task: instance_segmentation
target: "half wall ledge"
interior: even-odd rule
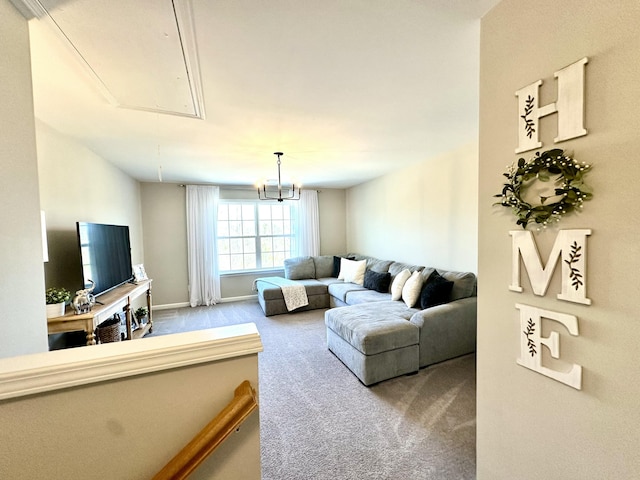
[[[89,348],[82,347],[0,359],[0,400],[7,399],[121,378],[255,354],[264,350],[259,333],[254,323],[242,324],[141,339],[133,342],[116,342],[97,345]]]

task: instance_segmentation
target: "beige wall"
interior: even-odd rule
[[[141,198],[144,233],[145,268],[150,277],[154,279],[153,295],[155,304],[164,306],[188,304],[187,240],[186,239],[186,198],[185,189],[175,184],[142,183]],[[319,208],[321,239],[321,254],[346,253],[345,206],[345,191],[336,189],[323,189],[319,194]],[[252,290],[253,280],[265,274],[224,275],[221,280],[221,292],[223,300],[238,298],[256,294]],[[254,190],[221,189],[221,198],[254,198],[255,194]]]
[[[28,30],[26,21],[7,0],[0,0],[0,226],[0,326],[2,330],[0,337],[0,358],[48,350],[47,343],[44,298],[44,280],[40,218],[35,130],[33,108]]]
[[[636,0],[602,2],[594,0],[538,1],[504,0],[482,20],[481,63],[479,231],[479,280],[477,427],[477,476],[478,480],[575,479],[589,478],[636,479],[640,474],[640,430],[638,341],[640,334],[638,318],[638,272],[640,268],[640,227],[634,215],[638,196],[632,180],[640,176],[639,150],[640,98],[640,5]],[[587,290],[593,305],[587,306],[556,300],[560,282],[558,268],[546,297],[533,296],[527,278],[523,275],[524,294],[508,291],[511,272],[511,248],[508,230],[517,230],[513,216],[503,207],[492,207],[492,195],[500,191],[506,165],[516,161],[518,115],[515,91],[541,78],[545,82],[540,89],[542,106],[556,99],[556,83],[552,73],[586,56],[590,59],[586,69],[586,118],[587,136],[554,145],[557,118],[542,118],[541,139],[546,150],[557,146],[572,152],[575,158],[595,165],[587,180],[595,195],[582,214],[567,216],[558,224],[561,229],[589,228]],[[583,366],[583,389],[579,391],[515,364],[519,353],[520,327],[515,302],[578,316],[580,335],[573,338],[558,322],[545,321],[544,334],[557,329],[560,341],[561,369],[574,362]],[[542,258],[547,259],[557,230],[535,233]]]
[[[318,195],[318,199],[320,215],[320,255],[331,255],[343,253],[347,253],[346,212],[346,190],[340,189],[322,189]]]
[[[455,150],[347,190],[347,243],[349,251],[386,259],[402,261],[453,270],[477,272],[477,168],[478,158],[476,141]]]
[[[161,305],[181,304],[188,301],[187,246],[186,219],[186,200],[185,189],[175,184],[157,183],[141,183],[141,200],[144,231],[145,269],[149,277],[153,279],[153,290],[154,304]]]
[[[232,400],[235,388],[247,379],[258,390],[258,355],[246,356],[162,371],[18,398],[0,401],[0,443],[2,447],[2,461],[0,465],[0,479],[37,479],[50,478],[71,480],[134,479],[149,480]],[[260,480],[260,441],[259,414],[257,410],[191,475],[189,479]]]
[[[65,286],[73,292],[82,286],[76,228],[76,221],[123,225],[129,225],[130,231],[133,264],[142,263],[144,258],[139,183],[105,160],[70,138],[57,132],[42,122],[36,121],[41,208],[46,212],[47,224],[47,234],[50,260],[45,267],[47,286]]]

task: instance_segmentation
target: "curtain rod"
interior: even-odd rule
[[[179,187],[186,187],[187,185],[202,186],[217,186],[222,189],[239,190],[254,190],[257,188],[253,186],[247,186],[229,185],[207,184],[202,184],[190,183],[188,184],[178,184]]]
[[[247,186],[227,185],[205,184],[177,184],[178,187],[186,188],[187,185],[204,186],[217,186],[221,189],[230,190],[256,190],[256,186]],[[310,190],[314,190],[321,194],[321,189],[310,188]]]

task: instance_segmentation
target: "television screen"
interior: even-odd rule
[[[86,289],[90,286],[89,279],[95,283],[93,294],[97,296],[133,279],[132,270],[129,226],[110,225],[81,222],[77,222],[77,229],[83,278]]]

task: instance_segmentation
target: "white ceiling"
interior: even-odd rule
[[[35,112],[38,119],[77,141],[140,181],[158,181],[160,165],[164,182],[248,185],[276,175],[275,151],[282,151],[282,176],[312,187],[345,188],[477,140],[478,127],[479,18],[499,0],[173,0],[180,23],[179,35],[171,0],[39,0],[50,13],[30,21]],[[159,109],[177,114],[157,113]]]

